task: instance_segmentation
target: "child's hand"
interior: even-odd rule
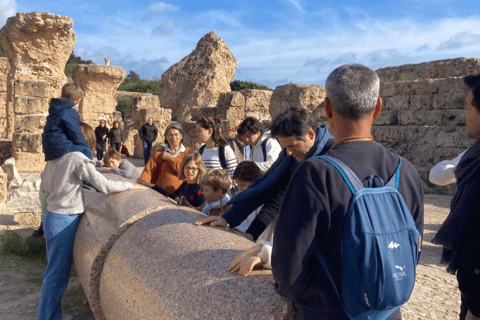
[[[151,188],[141,184],[135,183],[133,185],[133,190],[147,190],[151,189]]]
[[[210,224],[210,226],[214,226],[225,227],[227,226],[227,223],[225,219],[221,217],[217,216],[212,216],[214,217],[209,217],[205,219],[201,220],[195,222],[195,225],[199,226],[207,224]]]
[[[229,270],[232,274],[238,271],[240,276],[244,276],[253,270],[254,267],[261,265],[265,263],[257,254],[261,251],[261,246],[256,245],[238,255],[230,265]]]
[[[163,152],[163,154],[162,159],[164,160],[168,160],[173,157],[167,152]]]

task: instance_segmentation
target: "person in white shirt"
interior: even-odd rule
[[[456,182],[455,173],[455,169],[460,161],[463,155],[465,154],[466,150],[465,150],[452,160],[444,160],[435,165],[430,171],[429,176],[429,181],[434,184],[441,186],[445,186]]]
[[[278,157],[282,149],[278,141],[274,138],[270,136],[270,131],[266,130],[262,130],[262,125],[260,121],[252,117],[248,117],[238,126],[237,133],[242,142],[251,147],[247,149],[245,160],[249,160],[255,162],[258,167],[264,172],[268,170]]]

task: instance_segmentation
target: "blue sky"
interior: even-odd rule
[[[457,57],[480,57],[480,14],[477,9],[479,1],[429,0],[386,1],[380,2],[366,1],[251,0],[187,1],[103,0],[0,0],[0,25],[4,24],[7,17],[18,12],[41,11],[73,17],[77,41],[74,53],[97,63],[103,63],[103,58],[109,57],[112,64],[137,72],[143,78],[160,77],[164,71],[194,50],[196,44],[207,32],[212,31],[225,40],[238,62],[235,79],[261,83],[273,88],[278,85],[289,83],[324,84],[326,77],[337,66],[351,62],[362,63],[374,69],[383,67]]]

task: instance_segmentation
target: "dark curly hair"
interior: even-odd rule
[[[238,179],[242,181],[245,181],[252,182],[256,179],[263,175],[264,172],[260,169],[256,163],[252,161],[241,161],[243,162],[239,163],[234,172],[232,178],[234,179]]]
[[[472,91],[473,97],[472,101],[472,105],[480,112],[480,74],[476,75],[468,76],[464,78],[464,82]]]
[[[246,117],[242,122],[237,129],[237,133],[240,137],[241,136],[248,132],[255,134],[259,132],[262,132],[262,124],[260,121],[253,117]]]
[[[217,146],[224,146],[228,145],[227,139],[226,139],[221,130],[221,123],[222,119],[220,117],[216,117],[206,116],[208,117],[203,117],[195,123],[207,130],[212,128],[212,138],[213,140]]]
[[[302,108],[298,107],[289,107],[278,115],[272,121],[270,126],[271,130],[271,135],[274,137],[280,136],[287,137],[292,136],[296,136],[302,140],[308,133],[310,129],[315,130],[317,126],[317,123],[315,119],[310,113],[310,112]]]

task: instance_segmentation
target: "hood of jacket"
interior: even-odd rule
[[[61,112],[66,109],[70,108],[74,108],[76,106],[75,102],[69,99],[65,98],[52,98],[50,103],[49,114],[53,116]]]

